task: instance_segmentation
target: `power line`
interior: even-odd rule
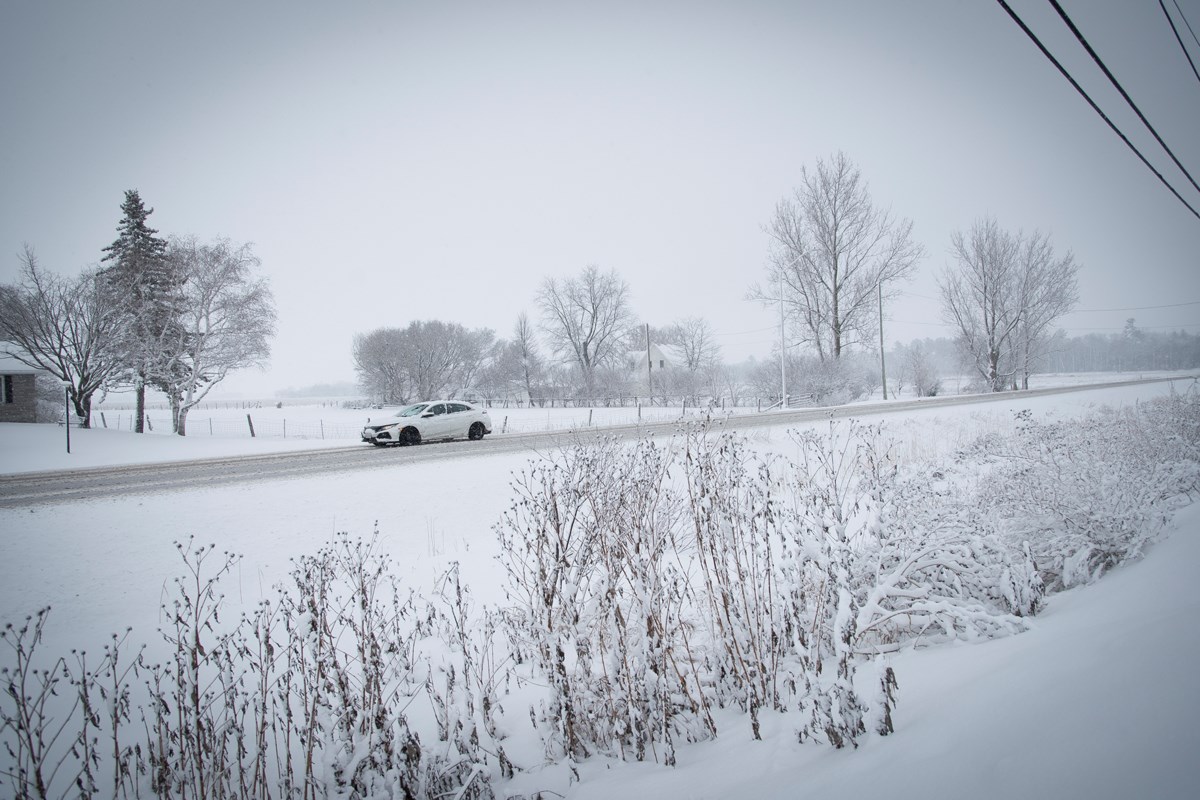
[[[1005,0],[996,0],[999,4],[1021,29],[1034,43],[1043,54],[1050,61],[1114,132],[1173,195],[1200,221],[1200,215],[1158,171],[1117,127],[1045,46],[1040,40],[1008,4]]]
[[[729,336],[746,335],[763,332],[769,330],[775,330],[777,326],[770,326],[766,327],[749,330],[733,332],[714,332],[713,336]]]
[[[1200,40],[1197,36],[1176,0],[1172,1],[1180,17],[1191,34],[1194,41],[1200,46]]]
[[[1163,149],[1196,189],[1200,192],[1200,186],[1183,165],[1142,112],[1130,96],[1108,68],[1070,18],[1057,0],[1048,0],[1096,64],[1133,110]]]
[[[1163,0],[1159,0],[1160,7],[1170,26],[1172,31],[1192,70],[1198,81],[1200,81],[1200,74],[1177,29],[1175,24],[1168,11]],[[1176,1],[1175,6],[1181,17],[1183,16]],[[1185,25],[1187,22],[1186,17],[1184,19]],[[1195,40],[1195,35],[1193,31],[1193,37]]]
[[[1088,309],[1076,309],[1067,313],[1081,313],[1127,311],[1154,310],[1154,309],[1173,308],[1197,305],[1200,305],[1200,301],[1192,301],[1188,302],[1171,304],[1134,307],[1123,307]]]
[[[953,328],[956,326],[950,323],[938,322],[920,321],[898,320],[893,320],[891,321],[898,324],[911,325],[916,325]]]
[[[1140,330],[1163,329],[1176,329],[1200,327],[1200,323],[1181,323],[1172,325],[1155,325],[1145,326],[1139,325],[1135,327]],[[1118,330],[1124,330],[1124,326],[1085,327],[1081,326],[1064,326],[1065,330],[1076,331],[1095,331]]]
[[[899,290],[899,293],[907,296],[920,298],[935,301],[939,301],[941,298],[934,297],[918,293],[905,290]]]

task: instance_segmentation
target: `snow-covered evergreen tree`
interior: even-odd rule
[[[182,279],[174,273],[167,257],[167,243],[146,222],[153,210],[145,206],[136,189],[126,190],[116,241],[104,248],[103,262],[112,262],[101,273],[111,300],[120,310],[124,319],[119,344],[128,379],[136,389],[136,432],[143,432],[146,383],[153,384],[162,356],[164,335],[173,330]]]

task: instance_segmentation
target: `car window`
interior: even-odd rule
[[[440,415],[446,413],[446,408],[444,404],[437,404],[432,407],[431,411],[435,415]]]
[[[449,404],[450,413],[459,413],[469,411],[470,407],[464,404],[458,403]]]
[[[419,404],[410,406],[402,410],[395,415],[398,417],[410,417],[417,416],[423,412],[427,408],[427,404]]]

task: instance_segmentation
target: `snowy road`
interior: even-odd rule
[[[678,422],[659,422],[647,424],[493,436],[481,442],[444,442],[404,448],[376,448],[361,444],[336,448],[131,466],[17,474],[0,476],[0,508],[14,508],[131,495],[245,484],[252,482],[312,477],[336,473],[414,466],[438,461],[526,451],[531,453],[550,450],[577,436],[610,435],[630,438],[643,433],[668,434],[677,429]],[[721,417],[714,418],[713,423],[731,431],[809,422],[817,420],[905,412],[920,409],[1016,401],[1026,398],[1164,381],[1152,379],[980,395],[964,395]]]

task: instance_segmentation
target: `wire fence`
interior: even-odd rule
[[[754,413],[778,406],[777,398],[755,398],[748,404],[735,407],[719,402],[695,402],[694,398],[615,397],[586,400],[574,398],[541,398],[533,400],[485,400],[481,403],[490,409],[496,433],[518,433],[592,426],[596,424],[626,424],[701,416],[706,415]],[[359,441],[364,421],[316,419],[315,406],[325,408],[332,417],[363,411],[383,410],[386,406],[352,401],[330,402],[293,407],[295,418],[282,418],[283,403],[261,401],[241,401],[197,406],[195,410],[206,414],[190,413],[186,421],[186,435],[194,437],[293,439]],[[135,428],[136,412],[126,405],[114,405],[95,410],[92,417],[92,427],[131,431]],[[170,408],[164,404],[147,404],[145,418],[147,432],[168,433],[173,429]]]
[[[242,438],[246,437],[336,440],[357,440],[361,438],[362,425],[321,420],[305,420],[301,421],[254,419],[253,415],[248,414],[243,418],[204,418],[188,417],[185,430],[189,436],[204,435],[229,438]],[[135,426],[135,414],[127,412],[109,412],[105,410],[93,416],[93,426],[118,430],[133,430]],[[146,429],[151,432],[169,432],[172,428],[171,416],[154,413],[146,413]]]

